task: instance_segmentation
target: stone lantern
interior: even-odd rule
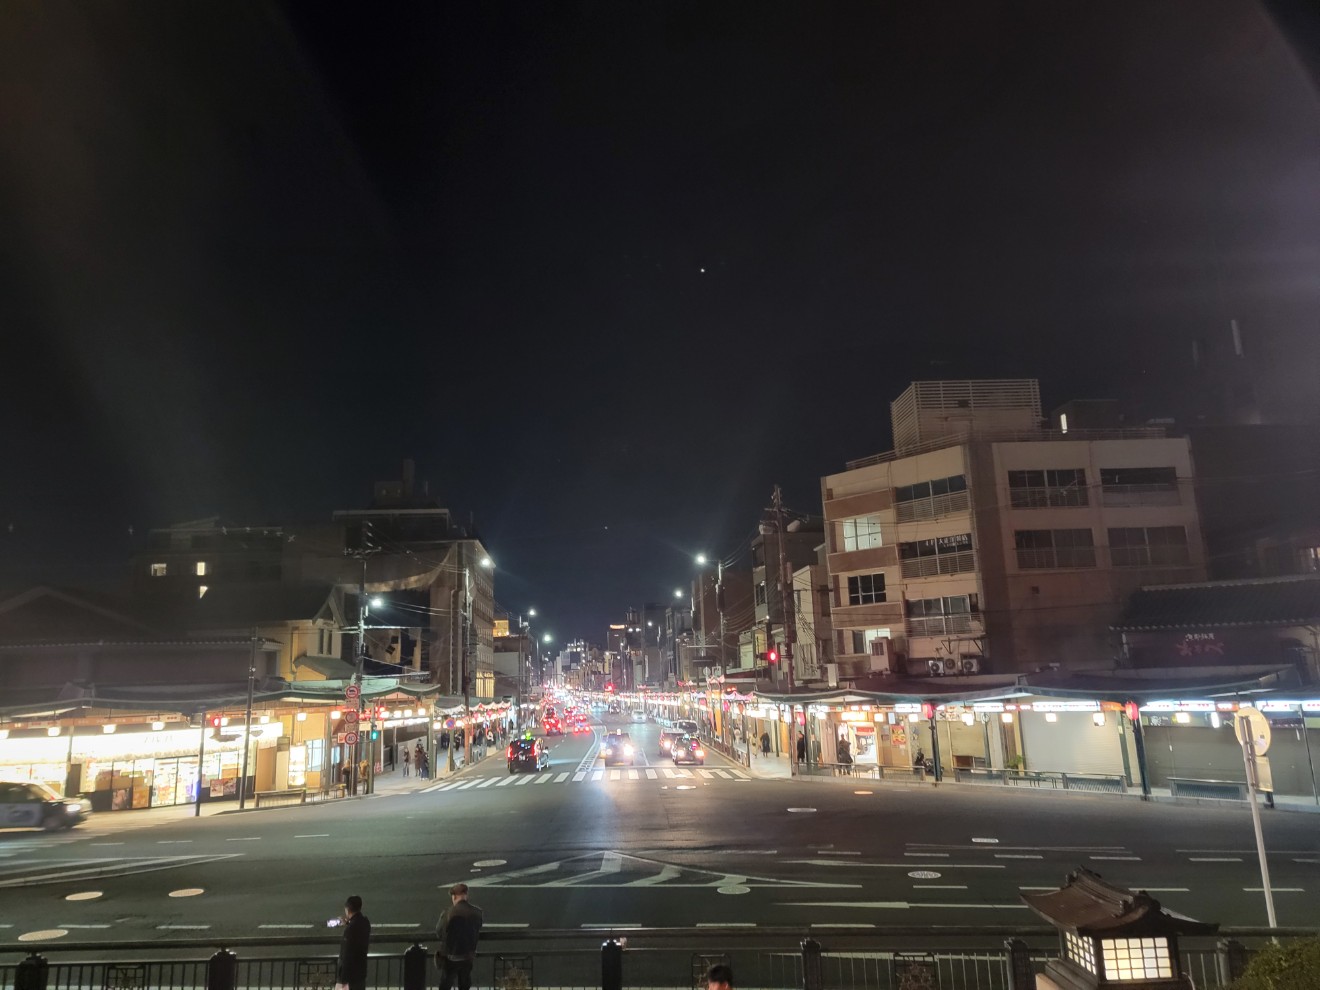
[[[1037,987],[1070,990],[1094,990],[1098,988],[1119,988],[1139,984],[1142,990],[1172,990],[1191,986],[1183,971],[1177,940],[1180,935],[1209,935],[1218,931],[1218,924],[1195,921],[1162,908],[1160,902],[1143,891],[1136,892],[1105,882],[1100,875],[1083,868],[1068,874],[1065,886],[1055,891],[1020,895],[1026,904],[1060,931],[1060,958],[1050,960],[1037,979]]]

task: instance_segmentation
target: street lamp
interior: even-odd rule
[[[370,606],[373,608],[382,608],[385,600],[380,596],[375,596],[370,599]]]
[[[480,567],[487,569],[492,569],[494,566],[492,559],[488,557],[484,557],[479,561]]]
[[[682,589],[674,589],[673,595],[676,599],[680,599],[683,597],[683,593]]]
[[[703,553],[696,555],[695,562],[700,566],[705,566],[708,562],[707,556]]]

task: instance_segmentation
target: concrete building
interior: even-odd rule
[[[795,642],[793,648],[793,686],[806,685],[837,686],[837,665],[833,665],[834,647],[831,619],[831,596],[825,543],[817,546],[818,560],[793,572],[793,606],[795,613]],[[835,683],[831,685],[829,676],[831,664],[835,677]]]
[[[931,675],[1025,672],[1050,666],[1081,667],[1111,666],[1117,651],[1109,629],[1131,592],[1144,585],[1204,580],[1205,566],[1189,443],[1158,428],[1086,430],[1048,426],[1042,415],[1036,380],[916,381],[891,406],[895,450],[849,463],[845,471],[822,479],[835,658],[839,680],[858,682],[896,674]]]
[[[780,690],[787,689],[790,679],[786,650],[789,630],[785,628],[784,609],[786,600],[795,614],[792,598],[792,576],[799,568],[808,567],[817,561],[818,551],[824,540],[824,523],[820,518],[786,520],[782,536],[778,530],[778,522],[772,512],[762,520],[759,533],[751,543],[752,569],[751,577],[754,599],[754,625],[750,641],[750,659],[756,678]],[[782,657],[777,664],[767,665],[761,660],[771,648]],[[741,649],[739,669],[746,669],[748,655]]]

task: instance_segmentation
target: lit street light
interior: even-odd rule
[[[697,555],[695,559],[698,565],[703,566],[708,563],[708,557],[703,553]]]
[[[675,589],[673,594],[676,599],[680,599],[683,597],[683,593],[682,589]]]

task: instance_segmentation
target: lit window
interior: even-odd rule
[[[152,577],[163,577],[167,575],[168,569],[168,565],[165,563],[154,563],[150,565],[150,572]]]
[[[1066,413],[1061,413],[1059,419],[1061,433],[1067,434],[1069,428],[1068,423],[1068,418]]]
[[[195,567],[195,572],[197,576],[205,576],[207,573],[207,565],[205,561],[197,561]]]
[[[875,548],[882,546],[880,522],[878,516],[865,516],[842,521],[843,549],[846,552]]]
[[[1104,974],[1110,981],[1129,981],[1156,979],[1171,979],[1173,975],[1172,963],[1166,938],[1133,938],[1129,939],[1104,939],[1101,943],[1104,965]]]
[[[1090,938],[1085,938],[1073,932],[1065,932],[1065,947],[1068,958],[1092,974],[1097,972],[1095,962],[1093,942]]]
[[[208,590],[208,585],[200,585],[198,588],[198,595],[199,599],[205,596]]]

